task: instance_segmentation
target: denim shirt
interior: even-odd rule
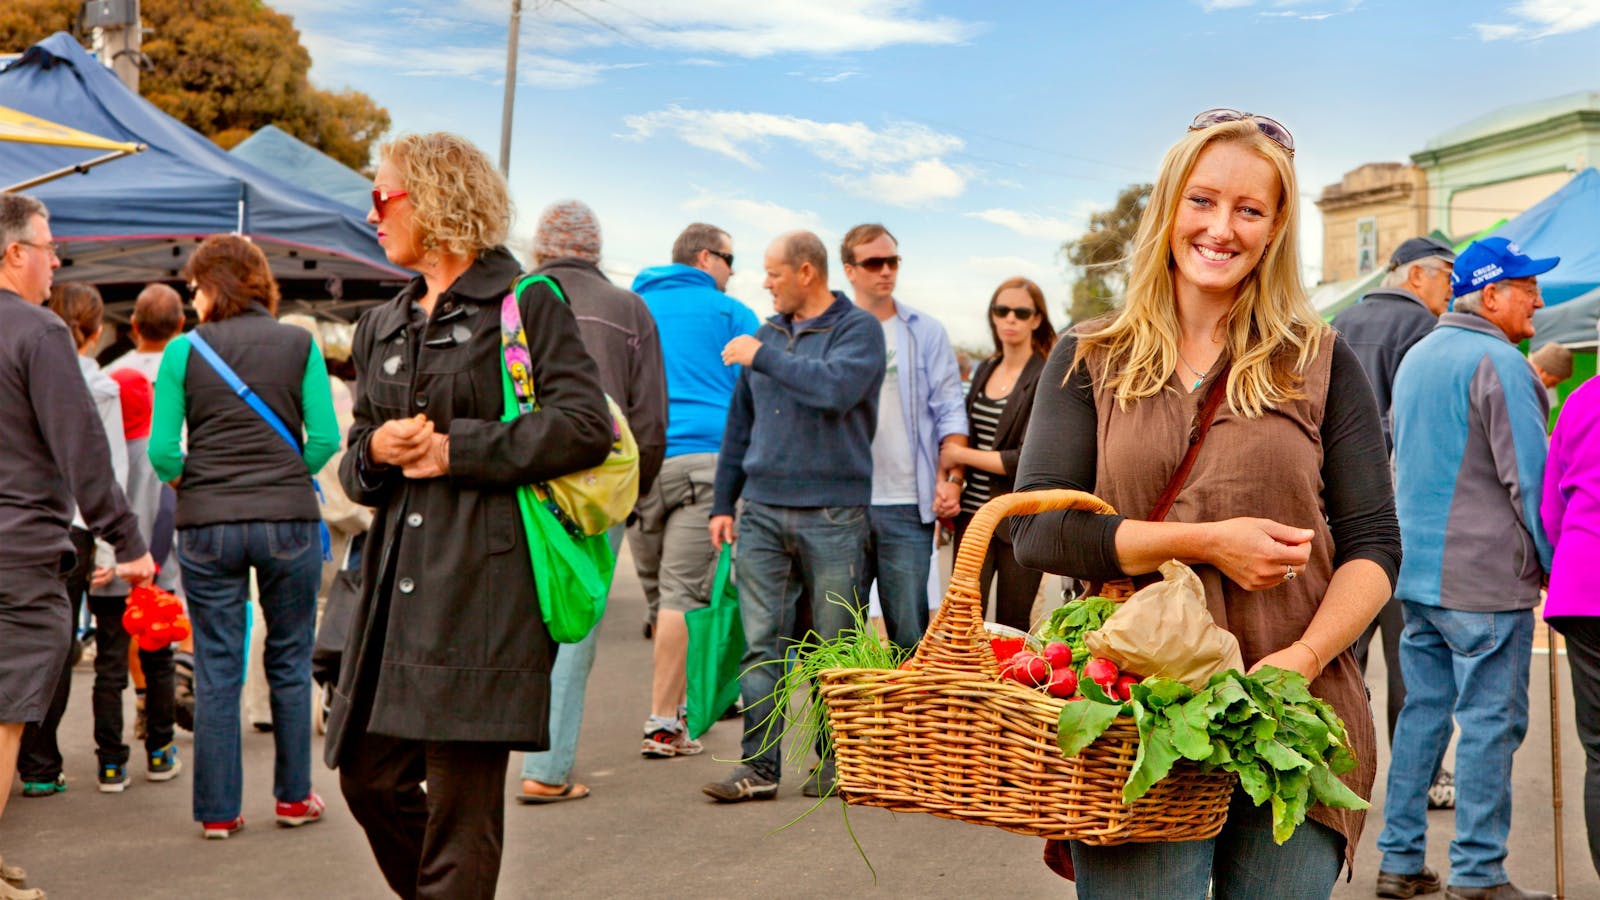
[[[898,385],[906,433],[914,444],[918,503],[921,519],[926,525],[934,522],[933,505],[937,479],[940,445],[948,435],[968,435],[969,429],[958,363],[945,329],[937,320],[896,299],[895,325],[902,356]]]

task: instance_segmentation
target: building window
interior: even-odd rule
[[[1367,217],[1356,220],[1356,254],[1358,275],[1366,275],[1376,270],[1378,256],[1377,225],[1375,217]]]

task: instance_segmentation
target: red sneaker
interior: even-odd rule
[[[230,821],[220,822],[209,822],[203,823],[203,838],[208,839],[224,840],[244,828],[244,820],[242,815]]]
[[[324,801],[314,792],[308,795],[306,799],[298,802],[286,802],[280,801],[276,803],[276,820],[279,825],[285,827],[296,827],[320,821],[325,807]]]

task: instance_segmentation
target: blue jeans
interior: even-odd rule
[[[1450,739],[1452,710],[1460,731],[1456,754],[1456,832],[1450,846],[1451,886],[1486,887],[1509,881],[1503,864],[1511,818],[1511,777],[1513,754],[1523,741],[1528,725],[1528,690],[1533,624],[1532,610],[1493,613],[1456,611],[1406,601],[1400,651],[1408,692],[1394,732],[1383,828],[1378,840],[1382,871],[1404,874],[1420,872],[1425,863],[1428,789]]]
[[[745,705],[742,753],[747,764],[775,782],[781,775],[780,719],[774,717],[770,731],[766,722],[775,710],[773,694],[788,647],[796,637],[796,622],[802,603],[808,604],[813,632],[829,639],[853,623],[850,609],[864,609],[864,565],[869,532],[867,507],[777,507],[746,501],[739,520],[736,574],[746,647],[739,684]],[[829,601],[829,595],[847,604],[849,609]]]
[[[1071,848],[1079,900],[1206,900],[1208,885],[1215,885],[1214,900],[1311,900],[1330,896],[1344,861],[1344,838],[1337,832],[1308,818],[1281,847],[1273,841],[1270,805],[1256,807],[1241,788],[1233,794],[1226,825],[1216,837],[1206,840],[1165,843],[1132,843],[1097,848],[1073,841]]]
[[[521,778],[549,785],[563,785],[567,783],[574,764],[585,703],[587,681],[593,666],[600,626],[598,622],[584,639],[576,643],[559,645],[550,680],[551,698],[549,716],[550,750],[525,753]],[[623,525],[617,525],[607,531],[607,538],[614,555],[619,549],[625,530]]]
[[[874,505],[869,507],[870,541],[867,558],[866,585],[876,580],[887,633],[894,643],[905,648],[914,648],[929,625],[929,603],[928,588],[935,525],[922,523],[918,506],[913,504],[900,505]]]
[[[196,711],[195,716],[193,816],[199,822],[228,822],[240,814],[242,783],[240,699],[247,655],[250,569],[255,569],[267,634],[264,659],[274,726],[274,797],[281,802],[303,801],[311,792],[311,661],[316,603],[322,564],[317,521],[248,521],[179,528],[178,550],[194,637]]]

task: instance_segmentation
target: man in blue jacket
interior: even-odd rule
[[[901,258],[895,237],[882,224],[868,223],[849,229],[841,244],[841,263],[855,293],[855,303],[879,320],[886,344],[886,375],[880,391],[878,424],[872,447],[873,480],[867,581],[875,579],[888,637],[902,648],[913,648],[929,625],[929,578],[936,517],[952,517],[959,512],[962,472],[939,468],[940,450],[945,441],[965,446],[969,431],[958,363],[945,329],[937,320],[894,298]],[[808,795],[814,795],[815,786],[807,783]]]
[[[1392,740],[1377,896],[1406,898],[1439,890],[1440,878],[1425,865],[1428,787],[1450,740],[1453,715],[1461,730],[1457,751],[1456,825],[1447,897],[1463,900],[1519,900],[1551,897],[1512,886],[1504,867],[1511,816],[1511,762],[1526,733],[1533,616],[1552,554],[1540,517],[1548,411],[1546,394],[1516,344],[1534,335],[1533,312],[1543,306],[1536,278],[1556,266],[1558,258],[1531,259],[1505,238],[1487,238],[1471,244],[1454,263],[1455,309],[1407,353],[1396,376],[1393,401],[1397,511],[1403,539],[1403,562],[1395,592],[1404,604],[1405,627],[1400,650],[1408,691]]]
[[[636,569],[651,611],[645,627],[654,634],[651,712],[645,723],[641,755],[652,759],[698,754],[702,746],[688,734],[678,711],[685,698],[687,633],[684,613],[708,604],[715,554],[707,538],[717,460],[729,405],[741,369],[722,365],[721,352],[732,338],[755,333],[759,324],[752,310],[723,291],[732,274],[733,244],[729,233],[703,222],[687,226],[673,244],[671,265],[644,269],[635,279],[632,289],[645,300],[661,337],[668,395],[666,457],[655,483],[637,504],[637,522],[628,533]]]
[[[723,803],[776,797],[780,774],[779,728],[766,726],[774,711],[773,695],[786,645],[793,638],[800,605],[808,602],[813,628],[824,639],[835,637],[861,609],[872,482],[872,443],[885,367],[883,330],[871,315],[828,290],[827,250],[814,234],[798,230],[775,239],[764,256],[765,286],[773,296],[776,313],[752,336],[734,337],[721,352],[724,364],[743,366],[732,398],[719,455],[709,532],[714,547],[735,540],[735,503],[742,499],[737,574],[746,647],[740,686],[745,705],[744,760],[725,781],[705,785],[704,792]]]

